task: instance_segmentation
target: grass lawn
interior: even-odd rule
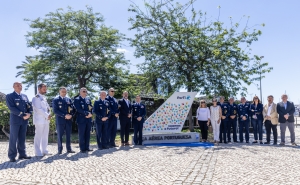
[[[91,133],[90,141],[90,145],[91,144],[93,145],[97,143],[96,138],[96,133],[94,132],[95,133]],[[72,133],[71,138],[71,142],[74,143],[78,143],[78,133]],[[49,143],[56,143],[57,141],[57,136],[55,135],[49,135]],[[116,144],[120,145],[121,143],[120,132],[117,132],[116,140]],[[28,142],[32,142],[32,144],[34,140],[34,136],[26,136],[26,141]],[[0,140],[0,141],[5,142],[3,141],[8,141],[8,138],[5,136],[3,136]],[[131,136],[133,133],[134,132],[130,132],[130,135],[129,140],[131,140]],[[64,134],[63,141],[64,143],[65,141],[65,136]]]

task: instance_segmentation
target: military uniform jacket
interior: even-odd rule
[[[74,99],[74,106],[76,110],[76,114],[77,116],[76,121],[79,125],[79,123],[84,123],[91,122],[92,120],[92,118],[86,118],[86,117],[90,112],[92,115],[93,107],[89,98],[83,98],[80,96],[79,96]]]
[[[50,119],[49,121],[48,118],[51,112],[50,107],[45,97],[45,96],[42,95],[38,93],[32,100],[33,112],[33,124],[48,124],[50,123]]]
[[[233,120],[236,120],[237,120],[238,114],[238,106],[237,105],[233,103],[232,105],[230,104],[228,104],[230,111],[229,110],[230,114],[228,115],[231,116],[235,115],[235,118]],[[230,117],[228,118],[231,120],[233,119],[231,119]]]
[[[250,111],[249,113],[250,108],[250,104],[249,103],[245,103],[244,106],[242,103],[238,105],[238,109],[239,121],[243,121],[242,118],[244,116],[246,116],[247,119],[245,121],[246,121],[249,120],[249,115]]]
[[[133,123],[139,123],[139,122],[143,123],[146,115],[146,109],[145,105],[141,103],[138,106],[138,103],[134,103],[132,106],[132,119]],[[137,119],[138,117],[142,117],[141,121],[138,121]]]
[[[107,96],[106,98],[107,102],[108,100],[110,104],[110,108],[111,116],[115,116],[116,113],[119,113],[119,108],[117,99],[113,97],[109,96]]]
[[[132,106],[129,100],[128,101],[128,106],[127,104],[125,100],[126,99],[120,99],[118,105],[119,103],[120,117],[119,115],[120,120],[126,120],[131,118],[128,118],[128,114],[131,114],[132,112]]]
[[[220,104],[222,103],[218,103],[218,104],[221,108],[222,112],[222,116],[225,116],[227,118],[221,120],[226,120],[224,121],[228,120],[228,118],[230,114],[230,108],[228,104],[226,103]]]
[[[10,111],[10,124],[20,125],[23,124],[28,124],[28,119],[26,120],[23,119],[23,116],[26,116],[26,113],[30,113],[32,116],[32,107],[29,101],[27,96],[25,94],[21,94],[19,95],[15,92],[11,93],[6,96],[6,102],[8,107]]]
[[[102,118],[106,117],[110,118],[111,114],[110,107],[110,103],[106,99],[102,100],[100,99],[96,101],[95,101],[93,109],[94,114],[96,114],[96,123],[104,122],[102,120]],[[105,121],[108,122],[108,120]]]
[[[250,106],[250,110],[251,118],[253,115],[257,115],[256,116],[258,120],[263,120],[263,104],[259,103],[258,104],[256,107],[255,104],[251,104]]]
[[[63,97],[59,96],[55,98],[54,98],[52,102],[52,105],[53,111],[56,116],[56,124],[72,123],[72,119],[65,119],[65,116],[68,114],[73,116],[75,113],[75,109],[73,103],[71,99],[67,97],[61,98]]]

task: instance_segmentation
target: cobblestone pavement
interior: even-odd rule
[[[7,153],[8,142],[0,142],[0,184],[100,184],[205,184],[295,184],[300,184],[300,147],[292,147],[289,143],[285,146],[270,146],[255,144],[221,144],[212,148],[164,147],[124,147],[98,151],[97,149],[87,154],[83,154],[79,153],[71,154],[64,153],[60,155],[55,154],[57,151],[56,144],[51,144],[47,147],[53,155],[42,157],[35,157],[30,160],[18,160],[16,164],[8,162]],[[27,147],[28,155],[34,155],[32,143],[27,143]],[[296,128],[296,142],[300,142],[300,128]],[[77,152],[79,151],[77,145],[73,145],[73,149]],[[285,141],[289,141],[288,132]]]

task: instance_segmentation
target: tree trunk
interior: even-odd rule
[[[190,132],[194,132],[194,124],[193,119],[192,115],[193,117],[192,112],[192,105],[189,111],[188,117],[189,123],[189,128]],[[190,87],[188,87],[188,92],[191,92],[192,90],[192,88]]]
[[[34,84],[34,90],[36,91],[34,91],[36,96],[37,92],[37,81],[35,81]]]
[[[4,126],[2,126],[2,130],[5,135],[9,138],[10,138],[10,134],[7,132],[6,131],[4,128]]]

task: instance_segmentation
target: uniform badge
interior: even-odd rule
[[[227,110],[225,110],[224,112],[226,115],[227,111]]]
[[[86,103],[89,104],[90,104],[90,102],[87,98]]]
[[[107,108],[107,113],[105,114],[108,114],[110,110]]]
[[[90,105],[88,105],[89,111],[93,110],[92,109],[92,106]]]
[[[137,111],[137,109],[134,110]]]
[[[106,103],[106,106],[108,106],[108,103]]]
[[[84,109],[84,105],[80,105],[82,106],[82,109]]]
[[[141,106],[141,108],[144,108],[144,106]]]
[[[27,103],[27,108],[30,109],[31,108],[30,103]]]
[[[102,109],[102,107],[99,108]]]
[[[16,105],[19,106],[19,102],[17,102]]]
[[[58,102],[58,104],[62,104],[62,102]]]

